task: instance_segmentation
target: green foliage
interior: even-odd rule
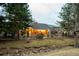
[[[73,30],[74,24],[74,19],[73,21],[72,17],[71,13],[72,15],[72,10],[73,4],[71,3],[67,3],[69,4],[65,4],[62,8],[61,12],[59,13],[60,15],[59,16],[62,20],[63,21],[59,22],[61,27],[68,31]]]
[[[79,47],[77,46],[79,45],[77,41],[78,39],[77,40],[78,36],[76,32],[77,31],[79,31],[79,3],[68,3],[66,4],[62,7],[62,11],[60,13],[60,17],[62,20],[63,21],[59,22],[62,28],[64,28],[67,32],[69,31],[73,32],[73,34],[75,38],[76,41],[75,42],[76,46],[75,44],[75,47]],[[69,34],[70,33],[68,33],[68,34]]]
[[[62,20],[63,21],[59,22],[61,27],[65,29],[67,31],[73,31],[78,29],[79,27],[79,4],[77,3],[69,3],[65,4],[62,8],[61,12],[58,14],[60,14],[59,16]]]
[[[29,5],[26,3],[21,3],[23,4],[19,3],[5,3],[7,4],[3,3],[1,4],[0,5],[3,9],[5,11],[3,12],[5,16],[5,17],[2,15],[5,19],[4,23],[2,27],[6,29],[2,30],[5,31],[3,30],[7,31],[11,31],[16,32],[21,29],[27,28],[27,27],[31,25],[29,25],[32,21],[32,17],[30,13],[30,10],[28,9]],[[8,20],[8,22],[5,21]],[[1,18],[1,17],[0,16],[0,18]],[[4,20],[4,19],[3,18],[3,20]],[[2,22],[1,23],[2,25]],[[0,28],[1,28],[1,27],[0,26]]]
[[[41,33],[36,35],[36,39],[43,39],[44,38],[44,34]]]

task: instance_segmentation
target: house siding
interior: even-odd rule
[[[32,27],[28,27],[30,28],[26,29],[26,31],[25,31],[28,36],[31,37],[32,37],[40,33],[42,33],[46,38],[48,36],[49,32],[49,30],[47,29],[33,29]],[[28,31],[28,35],[27,33]]]

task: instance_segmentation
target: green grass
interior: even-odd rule
[[[26,46],[26,45],[24,46],[28,47],[31,46],[29,47],[37,46],[35,47],[42,46],[49,46],[54,47],[55,46],[59,47],[63,46],[74,45],[74,41],[69,39],[64,40],[60,40],[52,39],[54,40],[50,39],[46,39],[48,40],[39,40],[41,41],[35,40]]]
[[[45,39],[43,40],[31,40],[30,43],[26,43],[28,42],[25,40],[21,40],[7,41],[0,41],[0,47],[14,47],[18,48],[29,47],[38,47],[43,46],[56,47],[60,47],[67,46],[74,45],[74,40],[70,39],[59,40],[55,39]]]

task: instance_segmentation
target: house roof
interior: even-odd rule
[[[41,23],[34,22],[30,24],[32,28],[37,29],[45,29],[56,30],[58,31],[60,28],[58,27],[56,27],[52,25],[45,24]]]
[[[50,29],[50,27],[46,24],[34,22],[34,23],[31,24],[32,28],[37,29]]]

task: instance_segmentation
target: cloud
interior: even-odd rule
[[[32,11],[32,13],[45,14],[50,12],[51,11],[55,11],[60,5],[61,4],[53,3],[29,3],[30,8]]]
[[[33,18],[37,21],[43,23],[51,24],[55,24],[57,20],[59,20],[58,16],[62,6],[63,6],[63,4],[57,3],[29,3],[29,6],[31,7],[29,7],[31,11]]]

